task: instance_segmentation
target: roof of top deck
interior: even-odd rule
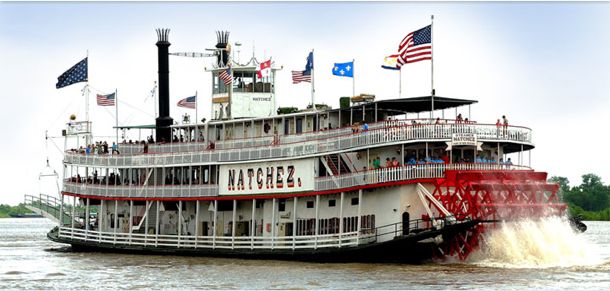
[[[459,107],[473,104],[479,102],[475,100],[451,98],[436,96],[423,96],[421,97],[415,97],[392,99],[374,101],[352,106],[347,108],[339,109],[340,108],[328,110],[331,112],[340,110],[347,111],[351,109],[360,110],[365,106],[365,110],[370,111],[376,110],[385,112],[391,115],[399,115],[407,113],[413,113],[430,112],[432,109],[432,100],[434,100],[434,110],[440,110]]]

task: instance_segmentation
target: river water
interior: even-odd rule
[[[610,286],[610,222],[586,222],[589,228],[585,234],[574,234],[561,222],[554,220],[539,223],[527,222],[501,227],[486,239],[488,248],[472,256],[468,262],[432,263],[417,265],[352,263],[348,264],[332,264],[174,256],[162,256],[71,252],[69,247],[46,240],[46,233],[55,225],[46,219],[0,219],[0,289],[238,289],[486,289],[490,290],[539,289],[587,289],[608,290]]]

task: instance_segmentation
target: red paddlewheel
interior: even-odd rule
[[[514,220],[522,218],[534,218],[565,213],[566,205],[560,202],[557,193],[559,185],[546,183],[547,173],[530,170],[502,170],[480,171],[448,170],[445,173],[446,178],[436,180],[435,189],[432,194],[459,222],[467,219],[491,222],[502,220]],[[446,239],[439,249],[439,254],[443,257],[449,256],[464,260],[475,250],[479,247],[482,236],[488,228],[494,227],[496,223],[482,223],[469,230]]]

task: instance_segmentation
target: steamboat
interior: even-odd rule
[[[352,96],[337,109],[313,106],[308,109],[284,112],[275,108],[275,76],[279,69],[272,65],[270,78],[258,79],[256,58],[244,65],[234,62],[227,53],[228,33],[219,33],[213,65],[208,71],[213,79],[211,119],[177,124],[170,115],[168,30],[159,30],[157,43],[159,72],[158,116],[154,125],[138,126],[118,126],[117,130],[135,130],[152,133],[145,142],[121,142],[110,151],[65,150],[63,162],[63,182],[59,197],[28,196],[25,203],[59,223],[48,235],[49,240],[71,245],[73,249],[137,253],[150,253],[324,261],[380,261],[419,262],[433,258],[453,257],[463,260],[481,245],[481,236],[499,221],[564,212],[566,208],[557,195],[558,185],[546,183],[548,174],[531,169],[532,132],[529,128],[502,123],[488,124],[462,118],[461,113],[478,101],[434,96],[377,100],[369,95]],[[65,139],[91,134],[91,122],[70,122],[65,132]],[[220,76],[228,67],[236,81],[227,87]]]

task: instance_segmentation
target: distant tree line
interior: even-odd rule
[[[571,215],[576,216],[580,215],[586,220],[610,220],[610,185],[604,185],[600,177],[594,174],[586,174],[582,176],[582,181],[581,185],[572,187],[569,184],[569,180],[565,177],[552,176],[549,180],[549,182],[560,184],[560,194],[563,198],[563,201],[568,204]]]
[[[12,215],[22,215],[28,213],[32,213],[32,211],[31,211],[25,207],[23,203],[20,204],[16,206],[12,206],[3,204],[0,204],[0,218],[6,218],[11,216]]]

